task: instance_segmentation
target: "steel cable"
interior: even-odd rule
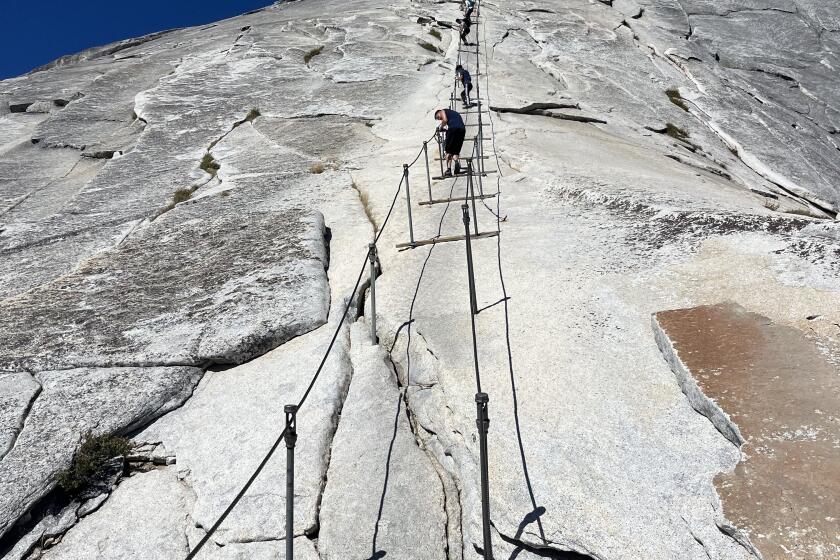
[[[190,552],[184,560],[193,560],[241,500],[258,477],[279,446],[286,434],[285,427],[253,473],[225,510],[217,519],[195,547]],[[368,265],[368,255],[365,255],[364,261],[350,296],[347,300],[342,314],[334,333],[321,361],[297,406],[299,411],[305,402],[318,379],[341,331]],[[374,243],[378,242],[386,227],[391,217],[403,185],[405,177],[403,174],[398,185],[385,219],[374,239]],[[415,163],[423,152],[422,148],[411,165]],[[432,139],[434,135],[428,141]]]

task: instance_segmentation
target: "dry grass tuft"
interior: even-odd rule
[[[672,103],[688,113],[689,109],[681,95],[679,91],[675,88],[668,88],[665,92],[671,102]]]
[[[312,49],[305,53],[303,59],[305,64],[309,64],[310,61],[316,56],[322,53],[324,46],[322,45]]]

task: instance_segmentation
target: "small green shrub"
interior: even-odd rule
[[[676,88],[669,88],[665,92],[671,102],[672,103],[688,113],[690,108],[685,104],[684,100],[679,92]]]
[[[314,164],[310,167],[310,173],[315,174],[320,174],[324,172],[326,168],[324,164],[319,162]]]
[[[215,176],[219,169],[220,169],[220,165],[215,160],[212,155],[208,151],[203,157],[200,164],[200,169],[201,169],[213,176]]]
[[[676,139],[684,141],[689,137],[689,134],[683,129],[669,122],[670,123],[666,123],[666,134]]]
[[[310,61],[316,56],[322,53],[324,47],[323,45],[314,48],[305,53],[303,59],[305,64],[309,64]]]
[[[442,35],[437,29],[431,28],[428,33],[432,36],[439,40],[442,40]]]
[[[252,108],[248,113],[245,118],[246,123],[247,122],[253,122],[257,117],[261,116],[260,110],[256,108]]]
[[[438,48],[430,43],[429,43],[425,41],[419,41],[419,46],[429,51],[439,54],[440,52]]]
[[[109,435],[94,436],[90,431],[85,435],[81,445],[74,457],[71,466],[66,470],[58,473],[56,480],[58,486],[70,494],[77,494],[94,483],[103,479],[106,474],[106,468],[109,461],[116,457],[125,456],[131,449],[131,443],[127,438]]]

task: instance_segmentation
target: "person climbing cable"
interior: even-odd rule
[[[461,169],[459,159],[460,153],[464,140],[466,132],[464,121],[459,113],[450,109],[440,109],[435,112],[435,120],[441,122],[438,126],[439,131],[445,129],[446,131],[444,146],[444,153],[447,164],[447,168],[443,176],[446,177],[453,177],[452,168],[453,161],[455,166],[455,174],[459,174]]]
[[[456,22],[460,24],[460,35],[461,43],[466,46],[472,45],[469,41],[469,36],[471,27],[471,23],[469,19],[465,18],[466,19],[456,19]]]
[[[471,18],[475,5],[475,0],[466,0],[465,5],[465,15],[464,19],[469,22],[471,22]]]
[[[466,108],[471,106],[470,94],[473,88],[470,73],[460,64],[456,66],[456,76],[458,81],[461,82],[464,89],[461,93],[461,97],[463,105]]]

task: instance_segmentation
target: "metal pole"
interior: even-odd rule
[[[465,235],[468,275],[468,281],[470,296],[470,305],[472,320],[473,344],[476,379],[479,392],[481,387],[478,366],[478,361],[477,346],[475,334],[475,321],[474,317],[477,313],[477,301],[474,277],[473,262],[471,246],[469,207],[466,202],[462,206],[463,221],[465,226]]]
[[[296,405],[286,405],[284,408],[286,424],[286,428],[285,441],[287,449],[286,488],[286,560],[293,560],[294,556],[294,450],[297,437],[296,426],[296,416],[298,408]]]
[[[412,214],[410,194],[409,181],[409,168],[408,164],[404,164],[404,179],[406,190],[407,210],[410,239],[411,245],[414,246],[415,242],[413,228]]]
[[[371,343],[374,345],[378,344],[376,321],[376,291],[375,287],[376,283],[376,269],[377,251],[375,243],[369,243],[370,275],[370,329]]]
[[[474,177],[473,173],[472,160],[468,164],[468,179],[469,197],[471,197],[473,214],[475,235],[478,235],[478,224],[476,206],[474,184]]]
[[[444,159],[443,142],[442,142],[440,130],[437,130],[436,136],[438,144],[439,152],[439,156],[441,172],[441,178],[444,174],[444,166],[443,161]]]
[[[478,117],[479,129],[478,133],[479,139],[478,145],[479,165],[479,170],[481,174],[485,174],[484,159],[484,150],[483,139],[484,141],[482,115],[481,111],[482,109],[480,100],[478,100]]]
[[[423,148],[425,159],[425,164],[427,175],[428,192],[429,196],[429,202],[433,201],[432,200],[432,186],[431,181],[429,161],[428,150],[428,141],[423,141]]]
[[[483,555],[485,560],[493,560],[490,526],[489,480],[487,435],[489,428],[489,396],[485,393],[480,392],[475,395],[475,400],[477,407],[477,419],[476,421],[479,433],[480,455],[481,485],[483,541],[484,546]]]

